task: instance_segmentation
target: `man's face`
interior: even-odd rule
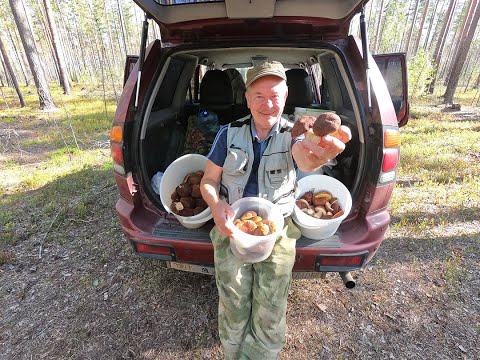
[[[266,128],[266,127],[271,128],[276,122],[283,112],[283,111],[288,93],[288,88],[284,80],[276,76],[265,76],[252,83],[248,88],[245,95],[246,96],[247,104],[257,125]]]

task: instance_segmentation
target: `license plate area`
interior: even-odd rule
[[[210,266],[196,265],[195,264],[181,263],[172,261],[168,261],[167,264],[167,268],[170,268],[183,271],[190,272],[205,274],[210,275],[214,275],[215,273],[215,268]]]

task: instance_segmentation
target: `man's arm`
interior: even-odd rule
[[[228,203],[219,197],[219,185],[220,185],[223,168],[217,165],[210,160],[208,160],[200,186],[201,193],[203,198],[211,209],[214,221],[221,233],[227,236],[232,236],[232,230],[227,222],[227,218],[233,218],[233,211]]]
[[[323,137],[320,146],[307,139],[304,139],[295,143],[292,147],[292,155],[299,169],[305,172],[312,172],[328,162],[329,160],[334,158],[345,149],[345,143],[351,139],[351,133],[349,128],[345,126],[341,126],[338,131],[339,138],[328,135]]]

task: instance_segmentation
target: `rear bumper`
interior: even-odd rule
[[[296,252],[296,259],[293,271],[302,272],[325,271],[347,271],[358,270],[371,260],[384,238],[384,234],[390,221],[390,217],[387,209],[371,214],[359,214],[355,219],[342,223],[336,234],[328,239],[319,241],[307,239],[303,237],[297,241]],[[154,234],[154,228],[159,222],[163,222],[165,227],[171,226],[173,220],[150,212],[141,207],[137,207],[121,198],[116,203],[116,209],[120,219],[123,231],[135,251],[139,255],[166,261],[172,261],[210,267],[213,267],[213,247],[208,237],[208,228],[202,229],[203,233],[189,232],[195,235],[189,239],[188,234],[182,238],[169,238],[165,236],[158,236]],[[349,257],[357,259],[354,264],[348,261],[341,261]],[[327,263],[321,260],[326,256],[331,260]],[[337,257],[340,261],[336,264],[331,262]]]

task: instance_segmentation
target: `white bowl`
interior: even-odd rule
[[[234,255],[238,258],[247,263],[254,263],[262,261],[269,257],[273,249],[273,247],[284,226],[284,217],[278,206],[265,199],[256,197],[247,197],[238,200],[231,205],[234,212],[233,222],[246,212],[250,210],[255,211],[258,215],[264,219],[268,219],[274,223],[276,227],[276,231],[270,235],[264,236],[257,236],[248,234],[235,227],[233,234],[230,238],[230,247]]]
[[[201,227],[210,219],[213,217],[210,209],[208,206],[205,210],[198,214],[190,217],[185,217],[174,213],[170,208],[172,202],[171,197],[177,186],[181,184],[186,175],[200,170],[204,171],[206,166],[207,160],[205,156],[198,154],[188,154],[178,158],[169,165],[162,176],[159,189],[161,201],[166,211],[173,214],[184,227],[192,229]]]
[[[298,180],[299,198],[309,191],[316,193],[322,191],[327,191],[337,198],[340,206],[344,213],[342,216],[334,219],[317,219],[305,213],[295,205],[292,218],[301,232],[303,236],[311,239],[318,240],[324,239],[334,235],[341,223],[349,215],[352,205],[352,200],[349,190],[339,181],[332,177],[324,175],[310,175]]]

